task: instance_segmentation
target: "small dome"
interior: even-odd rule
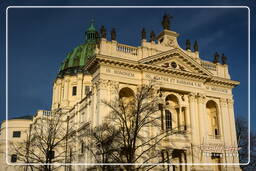
[[[66,74],[75,74],[78,72],[83,72],[83,68],[86,64],[89,58],[95,54],[96,45],[97,45],[99,39],[98,34],[94,26],[94,21],[92,20],[89,28],[87,29],[86,34],[86,43],[78,46],[76,48],[72,49],[72,51],[68,53],[67,57],[65,59],[61,64],[59,74],[58,72],[58,77],[61,77],[65,75]]]

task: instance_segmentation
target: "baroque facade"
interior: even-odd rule
[[[62,63],[58,74],[53,86],[52,107],[52,112],[61,109],[68,115],[70,128],[74,130],[75,135],[69,148],[74,148],[80,151],[72,162],[75,163],[89,163],[94,161],[81,150],[82,143],[86,141],[83,136],[83,127],[89,126],[93,127],[101,124],[110,111],[108,107],[102,103],[102,100],[110,100],[114,99],[116,95],[114,92],[117,86],[119,91],[136,93],[136,88],[141,85],[148,84],[153,80],[156,84],[154,88],[158,90],[160,97],[159,103],[161,107],[157,113],[162,116],[162,124],[161,128],[153,129],[155,131],[164,131],[170,129],[184,130],[185,134],[174,134],[161,144],[161,149],[173,149],[163,151],[163,156],[171,156],[171,163],[190,163],[190,165],[158,166],[157,170],[194,170],[240,170],[239,165],[218,165],[218,163],[239,163],[238,155],[236,149],[237,145],[233,101],[232,89],[240,83],[237,81],[231,80],[226,62],[226,57],[222,55],[222,62],[219,62],[219,55],[215,54],[214,62],[206,61],[200,58],[197,41],[192,48],[188,39],[186,43],[186,49],[182,49],[179,45],[177,39],[179,34],[171,30],[168,19],[166,19],[166,15],[162,23],[164,29],[156,37],[154,33],[150,33],[150,42],[146,38],[146,33],[144,29],[141,34],[141,45],[137,47],[127,45],[119,43],[116,39],[116,34],[114,28],[111,32],[111,40],[107,40],[104,25],[100,30],[100,37],[92,22],[86,33],[86,42],[83,44],[73,49]],[[87,166],[72,166],[76,170],[86,170]],[[33,120],[33,124],[40,115],[37,114]],[[199,165],[202,164],[216,164],[214,165]]]

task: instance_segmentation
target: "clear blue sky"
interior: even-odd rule
[[[235,114],[241,116],[248,116],[248,58],[248,11],[246,8],[240,9],[235,8],[193,9],[164,8],[154,9],[129,9],[125,8],[121,9],[90,9],[86,8],[76,9],[9,9],[9,14],[8,19],[9,25],[8,29],[9,35],[9,57],[9,116],[14,117],[33,114],[39,109],[44,109],[49,110],[51,105],[52,89],[53,82],[56,77],[60,64],[71,49],[84,42],[84,33],[89,24],[91,18],[95,18],[97,29],[103,24],[109,32],[113,26],[117,31],[117,41],[131,45],[139,45],[141,28],[145,27],[148,33],[153,30],[158,34],[162,29],[161,24],[161,20],[164,13],[169,13],[174,17],[171,21],[171,29],[181,34],[178,40],[181,47],[185,48],[185,40],[190,39],[193,43],[196,39],[199,44],[199,50],[201,58],[205,60],[213,60],[213,55],[216,51],[220,53],[224,53],[228,58],[229,69],[232,79],[238,80],[242,83],[237,87],[233,91],[235,102]],[[165,1],[142,1],[138,4],[126,1],[115,3],[115,1],[104,1],[95,3],[91,0],[84,4],[83,1],[63,1],[61,2],[52,0],[50,1],[7,1],[1,2],[0,25],[0,44],[1,48],[0,55],[0,121],[5,120],[5,27],[5,10],[7,6],[22,5],[123,5],[222,5],[246,5],[250,7],[251,11],[251,75],[255,74],[254,64],[255,64],[255,24],[256,1],[245,0],[241,1],[226,1],[207,3],[204,1],[195,1],[188,3],[181,1],[174,3],[169,3]],[[253,88],[256,85],[252,75],[251,80],[251,110],[252,128],[256,131],[255,100],[255,92]]]

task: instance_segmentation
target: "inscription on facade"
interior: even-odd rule
[[[228,93],[228,90],[224,88],[214,87],[210,86],[206,86],[206,89],[209,90],[222,93]]]
[[[225,94],[229,93],[228,90],[229,89],[222,88],[211,86],[206,86],[206,87],[201,83],[188,80],[172,78],[169,77],[159,76],[151,74],[146,74],[145,76],[147,79],[159,81],[166,83],[182,85],[193,87],[200,88],[205,88],[210,91],[222,93],[226,93]]]
[[[179,79],[167,77],[159,76],[148,74],[147,74],[144,76],[148,79],[160,81],[167,83],[177,84],[189,86],[195,87],[202,88],[202,84],[200,83],[195,82],[186,80]]]
[[[106,68],[106,72],[109,73],[119,75],[130,77],[135,77],[135,74],[131,72],[127,71],[125,71],[114,69]]]

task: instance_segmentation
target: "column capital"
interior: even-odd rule
[[[227,102],[228,106],[233,106],[234,102],[234,100],[232,99],[227,99]]]
[[[119,82],[110,80],[108,82],[108,86],[112,89],[118,89],[119,85]]]
[[[206,98],[205,94],[199,93],[198,93],[196,97],[197,97],[199,103],[205,103],[206,102]]]
[[[192,102],[194,102],[196,97],[196,93],[191,92],[190,94],[189,92],[188,98],[189,96],[189,101]]]
[[[224,107],[228,106],[227,105],[227,99],[223,98],[220,98],[220,105]]]

